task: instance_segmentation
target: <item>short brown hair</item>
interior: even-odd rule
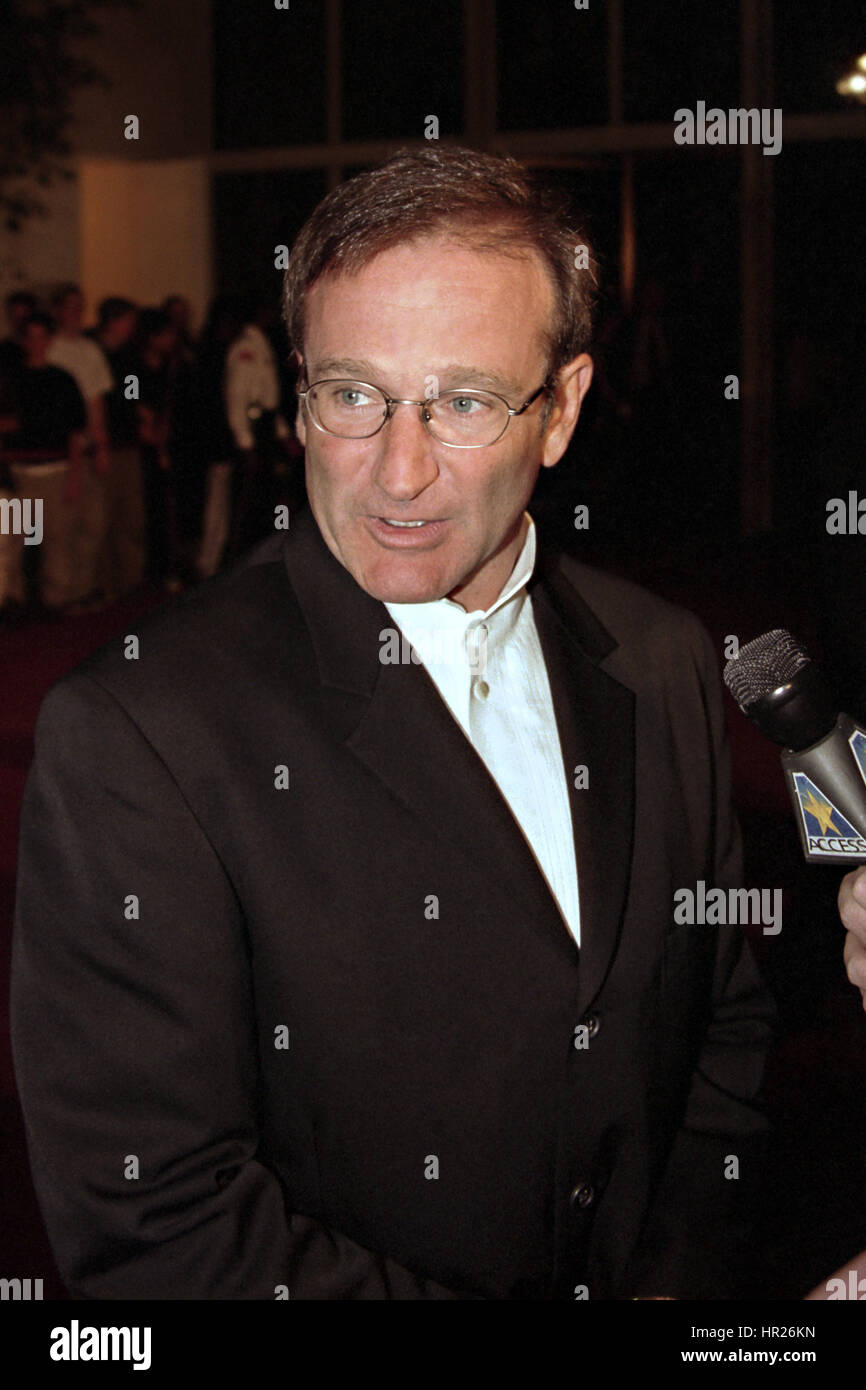
[[[598,280],[597,261],[585,236],[572,219],[563,200],[514,159],[448,145],[415,151],[401,150],[381,165],[340,184],[316,207],[296,238],[284,280],[283,305],[287,329],[293,346],[302,351],[307,290],[324,274],[332,272],[359,273],[380,251],[432,234],[453,234],[476,249],[519,256],[536,249],[547,267],[554,292],[554,317],[545,337],[551,376],[589,346]]]

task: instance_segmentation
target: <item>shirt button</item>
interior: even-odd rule
[[[479,679],[474,682],[473,689],[473,693],[477,699],[484,701],[488,698],[490,691],[490,687],[486,681]]]
[[[584,1182],[580,1182],[572,1190],[569,1200],[572,1207],[577,1206],[583,1208],[589,1207],[593,1202],[595,1195],[594,1189],[591,1184]]]
[[[588,1013],[583,1020],[585,1026],[589,1037],[595,1037],[600,1030],[601,1020],[598,1014],[594,1013]]]
[[[487,627],[483,623],[467,630],[464,636],[464,644],[470,671],[474,679],[483,674],[487,663]]]

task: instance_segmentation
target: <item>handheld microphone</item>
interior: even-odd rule
[[[866,732],[839,709],[826,683],[800,644],[784,629],[775,629],[746,644],[724,669],[724,681],[739,706],[766,736],[784,748],[781,758],[805,857],[809,862],[866,863]]]

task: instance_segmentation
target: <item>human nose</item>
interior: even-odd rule
[[[417,403],[401,402],[392,404],[389,416],[379,433],[380,451],[376,469],[376,480],[380,488],[394,500],[414,498],[435,480],[439,471],[434,454],[433,441],[421,419],[421,407]]]

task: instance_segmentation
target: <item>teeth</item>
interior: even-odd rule
[[[399,521],[383,518],[388,525],[399,527],[418,527],[428,523],[424,521]]]

